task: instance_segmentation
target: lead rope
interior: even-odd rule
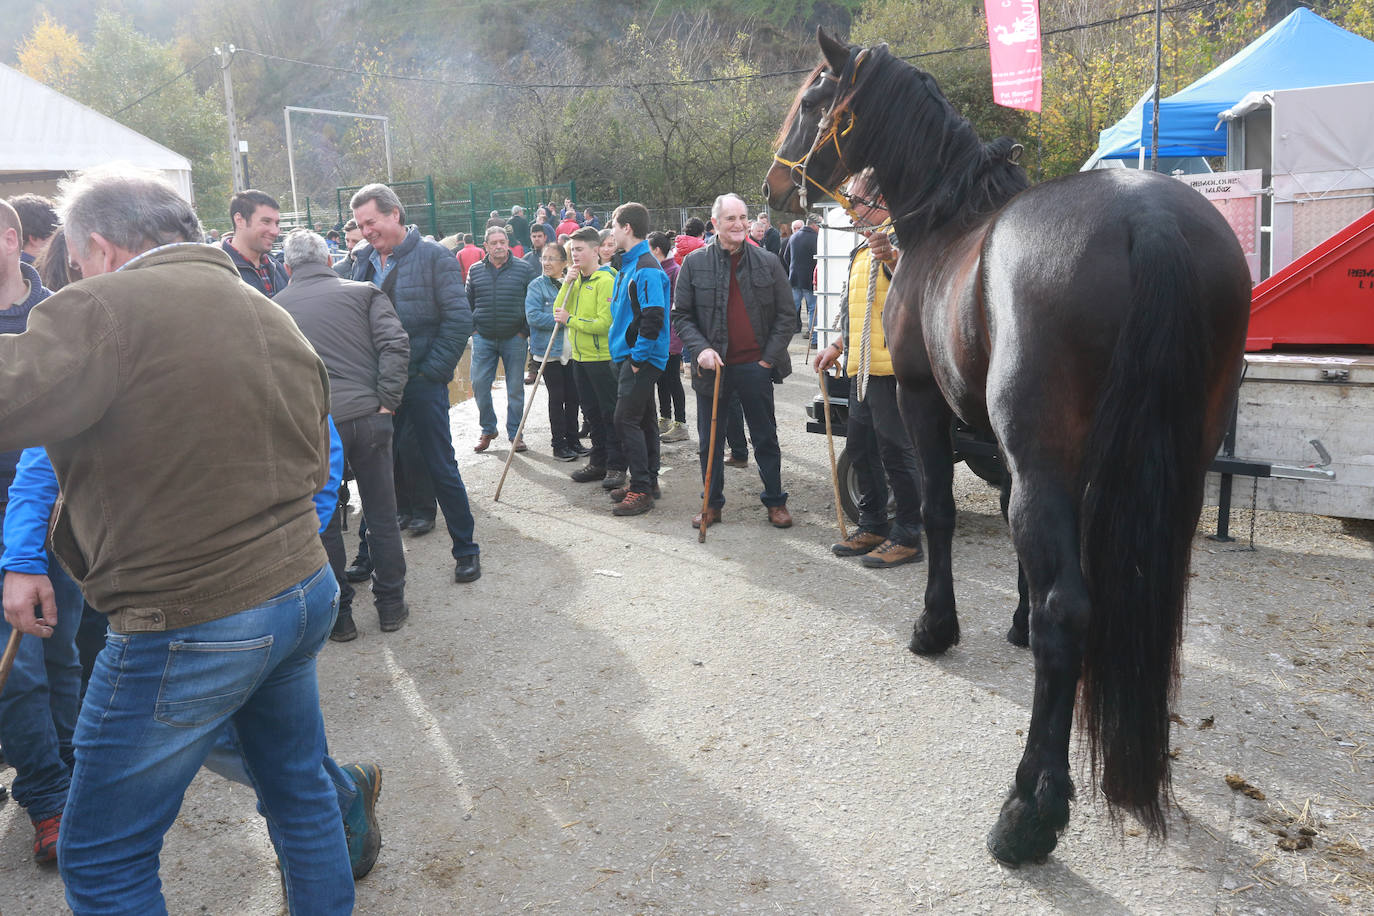
[[[871,367],[871,337],[872,319],[876,295],[878,271],[878,263],[869,252],[868,278],[866,300],[866,307],[860,343],[860,355],[858,371],[855,381],[855,393],[856,403],[862,401],[865,395]]]

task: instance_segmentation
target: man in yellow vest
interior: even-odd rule
[[[897,407],[897,385],[883,333],[882,312],[898,253],[881,227],[851,253],[849,277],[841,301],[840,336],[813,359],[816,372],[825,371],[845,354],[845,369],[851,380],[846,448],[850,454],[861,488],[859,528],[846,540],[831,546],[836,556],[861,556],[863,565],[872,568],[888,568],[922,560],[921,515],[916,454]],[[887,514],[889,483],[896,503],[896,517],[890,521]]]

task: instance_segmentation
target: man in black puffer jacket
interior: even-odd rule
[[[394,192],[383,184],[371,184],[355,193],[349,205],[368,245],[358,248],[352,280],[375,282],[390,297],[410,341],[409,378],[395,419],[397,440],[407,427],[414,433],[452,539],[456,582],[474,582],[480,575],[479,548],[473,537],[475,525],[463,483],[455,462],[449,422],[448,386],[473,328],[459,265],[453,254],[439,244],[423,240],[417,228],[404,224],[404,208]]]
[[[529,263],[511,256],[508,235],[503,227],[491,226],[485,232],[485,256],[470,268],[467,281],[467,299],[471,306],[473,322],[471,381],[478,407],[481,433],[473,451],[484,452],[497,435],[497,419],[491,395],[498,359],[504,365],[507,405],[506,427],[513,449],[525,451],[524,443],[517,441],[517,432],[524,408],[523,373],[528,352],[525,301],[528,285],[536,278],[536,271]]]

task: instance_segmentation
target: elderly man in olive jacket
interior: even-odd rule
[[[340,279],[330,267],[327,245],[318,234],[298,228],[288,235],[283,249],[290,283],[274,300],[290,314],[321,358],[329,374],[331,410],[362,501],[373,569],[374,602],[383,632],[399,629],[408,615],[404,594],[406,566],[397,522],[392,452],[392,419],[401,402],[407,380],[410,351],[409,339],[389,298],[374,284]],[[340,642],[354,639],[358,633],[350,611],[354,592],[344,573],[346,561],[341,529],[342,513],[337,512],[322,537],[341,591],[338,618],[330,638]]]
[[[671,323],[686,347],[697,355],[692,374],[697,403],[700,460],[704,477],[707,466],[715,373],[721,373],[720,404],[728,404],[732,393],[738,392],[764,487],[761,497],[771,524],[781,529],[792,525],[781,483],[780,460],[772,386],[792,372],[787,346],[798,325],[787,277],[777,256],[746,241],[749,225],[746,204],[737,195],[727,194],[716,198],[712,214],[718,233],[713,242],[690,253],[682,262],[675,289]],[[705,519],[698,515],[692,525],[719,523],[724,503],[722,457],[725,437],[717,437],[712,479],[703,483],[710,493]]]
[[[63,493],[52,524],[51,547],[95,607],[107,614],[111,632],[98,657],[75,729],[75,764],[59,834],[59,864],[69,906],[76,913],[164,913],[157,856],[185,792],[225,725],[232,723],[272,830],[291,912],[351,913],[354,889],[336,791],[323,766],[327,752],[315,663],[335,619],[337,587],[326,565],[313,498],[329,482],[328,382],[325,367],[286,313],[243,281],[225,251],[199,243],[203,231],[190,207],[161,176],[124,167],[88,171],[64,188],[62,210],[71,255],[85,277],[34,308],[22,335],[0,335],[0,449],[45,445]],[[5,575],[3,608],[10,625],[32,636],[51,638],[57,609],[38,576]]]

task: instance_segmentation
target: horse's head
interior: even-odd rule
[[[803,213],[810,199],[823,196],[839,199],[835,190],[863,164],[845,162],[844,150],[857,123],[851,103],[861,68],[871,50],[847,46],[818,28],[818,40],[825,59],[803,82],[780,132],[773,164],[766,177],[763,190],[773,208]]]

